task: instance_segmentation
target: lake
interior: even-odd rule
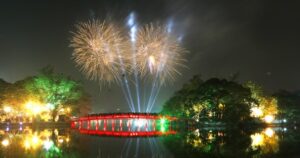
[[[116,157],[131,158],[153,158],[200,157],[276,157],[281,157],[292,158],[300,157],[300,132],[296,126],[286,127],[273,127],[256,129],[240,130],[229,130],[225,128],[211,128],[191,129],[188,131],[178,131],[177,134],[172,134],[160,136],[142,137],[118,137],[83,134],[76,130],[67,128],[37,129],[19,126],[21,127],[12,129],[7,127],[0,130],[0,138],[1,142],[0,155],[1,158],[33,158],[40,157],[48,158],[53,157],[76,158],[112,158]]]

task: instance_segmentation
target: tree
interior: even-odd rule
[[[217,121],[225,122],[229,125],[239,123],[250,119],[250,105],[252,101],[250,90],[232,81],[222,80],[214,78],[203,82],[200,78],[196,76],[188,83],[184,85],[182,89],[175,93],[173,97],[165,103],[162,112],[167,114],[174,115],[179,117],[192,118],[196,121],[212,121],[219,122]]]
[[[0,104],[1,108],[3,105],[3,101],[5,97],[5,94],[7,90],[10,85],[11,84],[7,82],[2,79],[0,79]]]
[[[61,74],[58,74],[54,73],[52,68],[46,67],[48,68],[44,68],[40,74],[33,78],[33,80],[26,85],[26,89],[37,96],[45,103],[51,106],[53,121],[57,115],[59,110],[63,108],[66,105],[70,103],[78,101],[82,96],[83,94],[83,90],[82,85],[78,82],[67,77]]]
[[[264,118],[267,116],[276,116],[278,112],[277,99],[264,93],[263,89],[258,85],[252,82],[247,82],[243,85],[247,88],[249,88],[251,92],[251,96],[254,100],[251,105],[251,111],[252,109],[251,116],[252,116],[260,118]]]
[[[197,100],[195,100],[197,96],[196,91],[198,88],[203,82],[200,76],[196,75],[187,83],[183,85],[182,89],[178,90],[180,91],[175,92],[174,96],[172,97],[164,104],[162,112],[169,115],[174,115],[178,117],[185,117],[189,116],[189,111],[187,111],[188,108],[192,108],[192,105],[194,105],[196,101]]]
[[[277,92],[272,95],[278,100],[279,115],[281,118],[285,118],[291,121],[299,121],[300,119],[300,92],[291,92],[283,90],[281,90]]]

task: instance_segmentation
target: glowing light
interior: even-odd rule
[[[40,107],[35,107],[32,109],[32,113],[35,115],[41,112],[42,111]]]
[[[64,108],[63,108],[58,111],[63,113],[65,110]]]
[[[146,122],[147,121],[143,119],[139,119],[135,121],[135,126],[140,127],[144,126],[144,125]]]
[[[57,129],[55,129],[54,132],[55,135],[57,136],[59,134]]]
[[[161,126],[160,129],[160,131],[164,133],[165,131],[166,133],[166,127],[165,126]]]
[[[272,137],[274,134],[274,130],[270,128],[268,128],[265,130],[265,134],[269,137]]]
[[[25,140],[24,143],[24,145],[25,149],[29,149],[31,145],[29,140]]]
[[[150,73],[153,73],[154,68],[155,64],[155,58],[153,56],[149,56],[149,60],[148,61],[149,65]]]
[[[66,110],[69,114],[71,112],[71,108],[69,107],[67,107]]]
[[[264,138],[262,134],[257,133],[253,135],[251,135],[252,143],[252,145],[253,147],[262,145],[264,141]]]
[[[264,118],[265,122],[268,123],[272,123],[274,120],[274,116],[270,115],[266,115]]]
[[[288,121],[285,119],[283,119],[283,122],[286,123]]]
[[[170,33],[172,32],[173,24],[173,20],[172,19],[170,20],[169,21],[167,25],[167,32]]]
[[[261,117],[263,115],[263,111],[260,109],[262,108],[254,107],[250,109],[251,111],[251,116],[256,117]]]
[[[68,136],[66,139],[67,144],[70,140],[70,138]]]
[[[160,119],[160,124],[164,125],[166,123],[166,119],[165,118],[161,118],[163,119]]]
[[[208,135],[208,139],[211,140],[213,140],[215,138],[212,133],[209,133]]]
[[[30,114],[35,115],[39,114],[44,111],[45,111],[49,110],[47,108],[47,104],[46,106],[41,104],[41,103],[30,101],[26,103],[25,106]]]
[[[3,109],[5,113],[10,113],[12,110],[12,108],[8,106],[5,106],[4,109]]]
[[[199,139],[194,139],[196,140],[191,141],[191,143],[193,146],[194,147],[200,147],[202,145],[202,141],[199,137]]]
[[[32,102],[27,102],[29,103],[25,103],[27,104],[25,105],[27,109],[31,109],[32,107]]]
[[[167,120],[165,118],[161,118],[159,121],[160,125],[160,131],[164,133],[165,131],[166,133],[167,127]]]
[[[5,139],[1,142],[4,147],[8,146],[10,143],[8,139]]]
[[[136,37],[137,27],[135,25],[131,27],[130,32],[131,41],[134,42],[136,41]]]
[[[130,38],[132,42],[135,42],[136,40],[137,24],[136,26],[135,21],[135,15],[132,11],[127,19],[129,20],[127,20],[127,24],[130,29]]]
[[[39,143],[39,139],[38,136],[34,135],[36,136],[33,136],[32,141],[33,144],[35,145]]]
[[[135,19],[135,15],[134,12],[131,12],[128,18],[127,23],[127,24],[129,27],[133,26],[135,22],[134,23]]]
[[[208,112],[208,116],[211,117],[213,116],[213,112],[209,111],[211,112]]]
[[[46,106],[49,110],[53,110],[55,108],[54,104],[48,103],[47,102]]]
[[[59,139],[58,140],[59,143],[63,143],[65,141],[61,138]]]
[[[43,145],[44,149],[49,150],[52,146],[53,148],[54,144],[53,141],[47,140],[45,141],[44,141]]]

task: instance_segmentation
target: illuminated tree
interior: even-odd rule
[[[252,82],[248,82],[244,84],[245,87],[250,89],[251,93],[251,97],[255,100],[251,103],[251,115],[255,117],[257,117],[263,119],[269,116],[271,116],[275,117],[278,112],[277,101],[277,99],[271,96],[266,95],[260,86]]]
[[[198,103],[196,91],[198,88],[203,82],[200,77],[201,76],[194,76],[188,83],[184,84],[182,89],[176,92],[173,97],[172,97],[164,104],[162,112],[169,115],[175,115],[179,117],[187,117],[193,115],[192,112],[192,110],[188,110],[194,107],[192,106]]]
[[[5,86],[1,88],[1,103],[3,110],[6,111],[5,109],[11,109],[6,113],[13,115],[15,112],[21,114],[24,112],[24,106],[23,106],[28,100],[32,100],[36,97],[28,91],[26,90],[25,85],[32,80],[32,77],[28,77],[28,78],[23,79],[25,80],[18,81],[12,84],[6,83],[6,85]]]
[[[180,117],[193,118],[193,120],[198,121],[226,122],[228,124],[234,124],[246,121],[250,119],[250,104],[252,101],[250,90],[234,82],[225,80],[215,79],[211,79],[204,82],[198,77],[194,77],[191,81],[184,86],[180,91],[176,92],[174,96],[170,100],[166,102],[163,108],[163,113],[172,114]]]
[[[39,96],[40,100],[49,105],[51,107],[48,107],[52,110],[52,114],[53,120],[54,120],[57,115],[58,111],[67,105],[67,104],[78,101],[82,96],[83,92],[83,89],[80,83],[65,76],[61,74],[55,74],[51,68],[48,67],[43,69],[41,73],[37,76],[33,78],[33,80],[26,85],[27,90],[36,95]]]

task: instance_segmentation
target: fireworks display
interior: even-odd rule
[[[132,60],[128,60],[133,57],[134,57],[136,62],[134,68],[137,69],[140,76],[147,77],[158,77],[160,82],[163,83],[167,80],[174,81],[176,76],[180,74],[178,70],[179,67],[184,67],[184,62],[183,55],[185,51],[181,48],[177,39],[169,33],[166,27],[157,25],[150,24],[138,29],[135,42],[135,50],[130,49],[129,43],[133,40],[129,40],[125,41],[121,34],[122,34],[117,27],[112,24],[103,23],[97,20],[93,20],[85,23],[79,23],[76,27],[77,30],[74,35],[71,41],[71,45],[74,49],[73,58],[82,71],[89,79],[107,82],[112,82],[121,78],[122,74],[122,69],[128,73],[128,65],[133,65]],[[136,51],[134,56],[132,56],[132,51]]]
[[[143,107],[143,111],[150,112],[154,105],[159,92],[162,85],[166,83],[172,83],[180,73],[179,68],[184,66],[185,61],[183,57],[186,51],[181,47],[177,37],[172,34],[172,21],[166,25],[150,24],[139,27],[135,20],[135,14],[131,13],[128,18],[127,26],[129,28],[127,32],[122,27],[118,27],[112,23],[107,23],[96,20],[89,21],[84,23],[80,23],[76,25],[76,30],[73,34],[70,46],[74,49],[73,58],[79,68],[86,76],[89,79],[98,81],[101,85],[109,84],[113,82],[120,84],[126,100],[132,112],[135,112],[136,106],[139,113]],[[140,92],[143,87],[140,87],[140,81],[146,81],[142,79],[150,80],[151,86],[149,96],[141,106]],[[130,87],[135,87],[134,91]],[[135,97],[131,94],[135,92]]]
[[[180,74],[178,68],[184,66],[184,62],[183,55],[186,52],[180,46],[177,38],[173,36],[168,32],[167,27],[157,25],[149,24],[151,25],[146,25],[138,31],[137,35],[136,48],[137,53],[136,54],[136,63],[140,73],[144,76],[158,77],[160,82],[163,83],[167,80],[174,81],[176,76]]]
[[[92,80],[96,80],[103,83],[110,83],[118,80],[122,74],[122,70],[120,68],[120,57],[122,61],[124,56],[125,50],[126,45],[117,27],[112,24],[110,24],[96,20],[95,20],[84,23],[80,23],[76,25],[76,32],[73,32],[73,37],[70,46],[74,48],[73,58],[76,63],[80,68],[80,69],[88,78]]]

